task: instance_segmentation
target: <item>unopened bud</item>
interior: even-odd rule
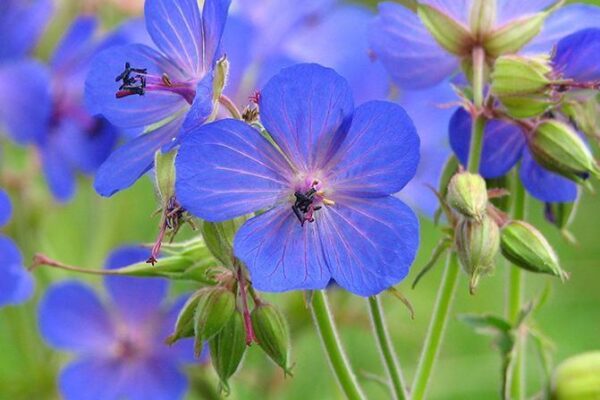
[[[154,161],[156,186],[163,204],[165,204],[175,195],[175,191],[174,187],[175,183],[175,170],[174,161],[177,154],[177,150],[173,150],[164,154],[161,150],[156,152]]]
[[[563,280],[567,278],[567,274],[561,269],[558,258],[553,248],[544,236],[533,226],[523,221],[512,221],[504,226],[501,233],[501,249],[503,256],[517,266],[532,272],[549,274],[560,277]]]
[[[259,345],[272,360],[283,369],[286,374],[290,374],[288,362],[290,343],[290,336],[288,327],[284,316],[275,306],[268,304],[260,304],[251,313],[252,324],[255,335]]]
[[[585,143],[577,133],[568,125],[562,122],[554,120],[548,120],[540,123],[528,142],[531,152],[536,161],[548,170],[553,171],[570,179],[580,183],[589,177],[590,174],[600,178],[600,170],[591,152]]]
[[[487,206],[488,200],[486,184],[485,180],[479,175],[468,172],[459,172],[453,176],[448,185],[447,200],[448,205],[461,214],[466,217],[481,220],[485,214]]]
[[[433,37],[444,49],[453,54],[458,55],[463,55],[468,52],[470,46],[473,41],[471,34],[467,28],[459,22],[455,21],[452,17],[448,15],[436,8],[425,4],[419,4],[418,9],[418,14],[423,23]]]
[[[209,341],[209,345],[212,365],[220,379],[222,387],[226,392],[229,392],[228,380],[237,370],[241,362],[246,349],[246,335],[242,318],[241,313],[234,313],[222,330]]]
[[[166,340],[166,344],[171,345],[180,339],[194,336],[194,317],[198,303],[200,300],[201,296],[206,294],[206,288],[204,288],[191,295],[183,306],[179,313],[175,324],[174,331]]]
[[[495,24],[497,7],[496,0],[473,0],[473,3],[471,7],[469,19],[471,30],[476,37],[480,39],[484,37]]]
[[[552,400],[594,400],[600,398],[600,351],[593,351],[572,357],[564,361],[556,368],[552,381]]]
[[[491,218],[484,214],[484,217],[479,221],[473,219],[465,218],[461,219],[456,227],[455,236],[455,243],[457,254],[464,271],[471,277],[470,286],[471,293],[473,293],[478,283],[480,276],[490,273],[494,268],[494,260],[499,248],[500,237],[498,225]]]
[[[484,41],[483,44],[487,54],[493,57],[497,57],[503,54],[512,54],[516,53],[531,40],[538,35],[548,14],[543,12],[516,19],[509,23],[501,26],[487,36]]]
[[[235,295],[229,290],[223,287],[213,287],[207,289],[199,299],[194,316],[195,350],[198,356],[202,348],[203,342],[211,338],[224,328],[231,318],[235,311],[236,301]]]
[[[215,258],[224,264],[225,266],[232,267],[234,258],[233,255],[233,239],[240,226],[247,220],[244,216],[237,218],[222,222],[214,222],[202,221],[202,234],[206,245]]]

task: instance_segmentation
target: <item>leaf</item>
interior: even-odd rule
[[[509,322],[502,318],[497,316],[486,314],[482,315],[472,314],[462,314],[458,316],[459,320],[474,329],[476,332],[484,334],[505,334],[510,332],[513,328]]]
[[[451,242],[447,238],[443,238],[436,246],[429,260],[425,266],[421,270],[416,277],[412,285],[412,289],[414,289],[421,278],[431,270],[436,264],[439,259],[444,253],[444,252],[450,248]]]

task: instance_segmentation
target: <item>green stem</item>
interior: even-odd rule
[[[321,338],[323,347],[330,363],[331,368],[347,398],[351,400],[361,400],[365,398],[352,371],[348,360],[344,352],[336,329],[334,323],[332,315],[328,305],[326,295],[324,291],[313,291],[310,305],[312,316],[317,330]]]
[[[390,386],[394,399],[403,400],[407,398],[401,370],[389,336],[384,315],[379,297],[373,296],[368,298],[369,308],[374,330],[383,361],[387,370]]]
[[[521,310],[523,299],[524,276],[522,270],[512,264],[508,270],[507,307],[507,316],[508,320],[514,323],[517,319]],[[525,353],[524,355],[525,343],[524,339],[519,334],[516,346],[516,353],[510,380],[510,398],[517,400],[525,398]],[[524,219],[526,207],[526,194],[518,176],[515,176],[514,183],[513,196],[512,217],[515,219]]]
[[[472,173],[478,173],[480,164],[483,141],[484,130],[486,121],[480,111],[483,104],[484,71],[485,67],[485,52],[480,46],[473,49],[473,93],[474,103],[476,110],[476,114],[473,119],[468,164],[468,171]]]
[[[459,269],[457,257],[455,253],[451,253],[448,257],[447,263],[442,281],[438,294],[422,352],[413,384],[412,395],[412,400],[422,400],[425,396],[428,382],[430,381],[431,375],[440,347],[447,321],[450,315],[450,309],[456,288],[459,275]]]

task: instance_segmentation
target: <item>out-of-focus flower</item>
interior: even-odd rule
[[[23,58],[35,47],[51,16],[52,6],[52,0],[34,0],[30,1],[16,0],[3,0],[0,4],[0,44],[0,63]]]
[[[301,64],[284,69],[266,84],[259,101],[261,120],[273,143],[256,130],[240,121],[228,119],[209,124],[193,132],[183,142],[176,160],[177,175],[176,192],[181,203],[188,211],[208,221],[222,221],[261,210],[265,212],[251,219],[240,228],[234,240],[234,253],[248,266],[254,286],[261,290],[277,292],[298,289],[322,289],[333,279],[348,291],[365,296],[373,295],[395,284],[407,275],[418,245],[418,222],[413,212],[392,194],[401,190],[415,173],[419,158],[419,139],[411,120],[400,106],[389,102],[373,101],[354,108],[350,87],[346,80],[332,70],[315,64]]]
[[[16,304],[23,302],[30,298],[33,292],[33,280],[30,275],[23,266],[23,258],[15,243],[7,237],[0,235],[0,269],[2,276],[0,283],[0,306]],[[12,208],[10,200],[5,192],[0,189],[0,227],[5,225],[10,219]]]
[[[47,342],[52,347],[77,353],[77,357],[62,370],[59,385],[62,393],[66,399],[92,399],[115,400],[126,398],[133,400],[183,399],[188,384],[186,377],[181,370],[183,362],[190,361],[193,350],[191,341],[183,340],[169,348],[164,341],[173,327],[179,310],[183,303],[179,302],[169,309],[163,305],[169,284],[165,280],[116,277],[105,278],[105,285],[110,298],[104,303],[89,286],[74,281],[59,283],[50,287],[40,305],[39,316],[40,331]],[[111,269],[142,261],[147,258],[147,250],[137,247],[124,247],[113,252],[107,261],[106,267]]]
[[[229,83],[225,90],[228,95],[244,104],[253,91],[262,87],[267,80],[282,68],[301,62],[315,62],[334,69],[348,81],[358,102],[370,100],[386,98],[389,90],[388,80],[382,66],[371,59],[368,52],[367,26],[373,15],[368,9],[357,5],[344,5],[335,0],[307,0],[298,2],[294,0],[239,0],[232,5],[232,14],[228,22],[223,36],[224,48],[230,61],[230,76]]]
[[[143,44],[134,44],[110,48],[98,55],[93,61],[86,82],[86,100],[93,112],[103,116],[117,126],[134,132],[138,136],[115,151],[97,171],[95,183],[96,191],[104,196],[109,196],[131,185],[152,167],[155,151],[169,149],[180,134],[204,123],[213,111],[213,68],[220,53],[220,43],[229,5],[229,0],[206,0],[201,14],[196,0],[147,0],[145,6],[146,28],[159,51]]]

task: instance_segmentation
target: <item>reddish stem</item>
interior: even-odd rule
[[[246,345],[250,346],[253,342],[257,342],[252,325],[252,323],[248,305],[247,295],[246,288],[246,280],[241,266],[239,264],[237,274],[238,272],[238,279],[239,283],[240,295],[242,302],[244,323],[246,332]]]

